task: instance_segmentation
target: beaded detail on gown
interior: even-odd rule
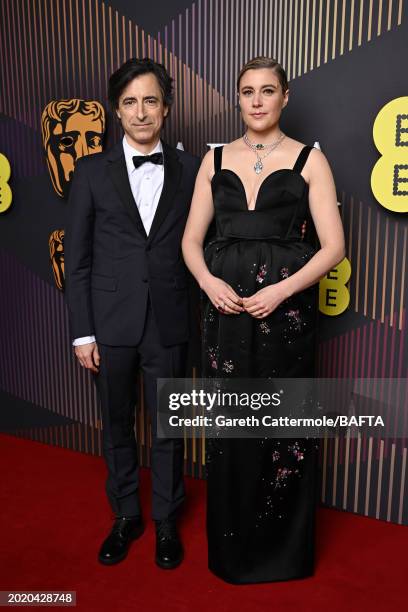
[[[314,541],[318,445],[314,439],[216,439],[207,439],[207,528],[209,569],[223,579],[234,584],[286,580],[312,575],[314,567]],[[222,146],[214,150],[215,173],[212,180],[212,192],[215,211],[216,237],[205,247],[205,259],[211,273],[228,282],[239,296],[245,297],[296,272],[315,254],[316,249],[309,238],[310,232],[302,233],[303,221],[312,224],[308,203],[308,185],[300,173],[312,148],[306,145],[301,151],[293,168],[277,170],[266,176],[260,186],[254,210],[248,210],[244,186],[238,175],[230,169],[222,169]],[[303,291],[295,294],[264,319],[256,319],[244,312],[237,315],[220,314],[203,293],[203,377],[229,378],[314,377],[318,302],[318,283]]]

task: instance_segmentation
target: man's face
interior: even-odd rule
[[[128,141],[136,149],[141,147],[145,149],[149,147],[153,148],[159,139],[164,119],[168,113],[168,107],[164,105],[161,91],[157,80],[154,74],[148,73],[135,78],[129,83],[120,96],[116,111],[117,115],[120,120]]]
[[[66,197],[68,193],[69,184],[73,174],[76,160],[81,157],[102,151],[102,146],[103,126],[100,119],[95,120],[90,116],[78,112],[69,116],[65,123],[57,123],[54,127],[51,134],[47,155],[48,161],[53,177],[53,183],[59,195]]]

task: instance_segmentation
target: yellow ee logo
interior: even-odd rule
[[[323,314],[335,316],[340,314],[346,310],[350,301],[350,295],[346,285],[351,275],[351,266],[348,259],[344,258],[337,266],[329,271],[319,282],[319,309]]]
[[[371,176],[371,188],[374,196],[381,205],[389,210],[401,213],[408,212],[408,97],[399,97],[386,104],[378,113],[373,126],[373,136],[375,145],[382,156],[378,160],[373,168]]]
[[[8,182],[10,178],[11,173],[11,169],[10,164],[7,158],[0,152],[0,213],[4,213],[11,206],[12,198],[12,192]]]

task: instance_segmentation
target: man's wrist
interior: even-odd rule
[[[90,335],[90,336],[81,337],[74,339],[73,343],[73,346],[79,346],[96,342],[96,339],[94,335]]]

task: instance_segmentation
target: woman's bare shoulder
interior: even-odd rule
[[[239,138],[232,141],[224,145],[224,149],[228,152],[235,152],[246,146],[244,142],[243,141],[242,137],[239,137]]]
[[[289,151],[294,152],[302,150],[306,145],[306,143],[297,140],[287,135],[286,135],[284,140],[282,143],[287,149]]]

